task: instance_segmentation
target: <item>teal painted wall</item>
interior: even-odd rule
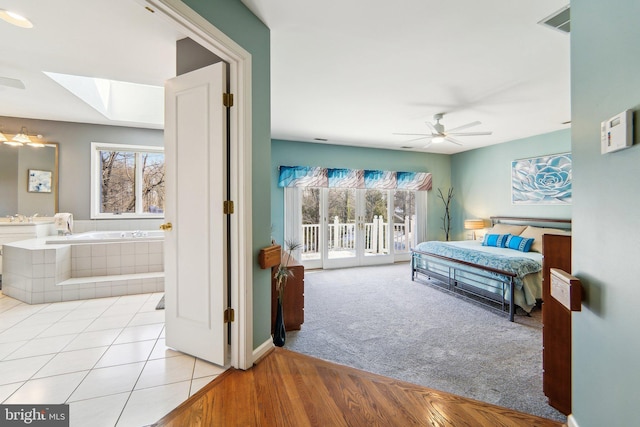
[[[271,216],[273,224],[273,234],[278,242],[283,242],[283,226],[284,190],[277,187],[279,165],[290,166],[315,166],[360,169],[375,169],[395,171],[422,172],[432,172],[433,184],[433,190],[429,191],[427,203],[427,238],[432,239],[444,239],[444,233],[441,228],[441,218],[443,214],[443,208],[442,201],[436,197],[436,190],[441,187],[445,193],[450,186],[450,156],[446,155],[411,152],[312,143],[272,140],[271,173]]]
[[[638,305],[640,294],[640,172],[640,137],[638,115],[640,103],[640,2],[636,0],[571,0],[571,15],[572,149],[574,162],[573,252],[573,274],[581,279],[586,293],[582,311],[573,315],[573,414],[580,427],[620,426],[640,425],[639,361],[640,357],[640,311]],[[635,113],[635,145],[629,149],[605,155],[600,154],[600,122],[626,109],[633,109]]]
[[[253,274],[253,344],[255,348],[270,339],[271,298],[270,277],[268,270],[262,270],[258,267],[257,260],[259,248],[270,245],[270,219],[268,213],[270,209],[270,155],[271,151],[270,130],[270,30],[238,0],[185,0],[184,3],[190,7],[250,53],[252,57],[252,186],[253,256],[255,260]]]
[[[567,152],[571,152],[571,129],[558,131],[464,152],[452,156],[451,164],[452,176],[451,180],[454,188],[454,207],[452,219],[453,236],[455,240],[464,239],[463,220],[473,218],[487,219],[491,216],[546,217],[555,218],[571,218],[571,205],[541,205],[533,206],[511,205],[511,164],[513,160]]]

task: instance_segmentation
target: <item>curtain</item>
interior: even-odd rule
[[[293,187],[316,187],[349,188],[396,189],[427,191],[432,188],[432,173],[420,172],[403,172],[372,170],[364,170],[337,168],[328,168],[301,166],[280,166],[279,173],[278,186],[286,188]]]
[[[327,169],[318,167],[291,166],[281,166],[279,169],[279,174],[278,187],[327,187]]]
[[[415,200],[416,210],[416,216],[417,220],[416,223],[416,243],[427,241],[427,193],[424,191],[417,191]]]
[[[301,228],[302,220],[302,205],[301,188],[297,187],[284,187],[284,241],[302,242]],[[285,248],[285,242],[280,242],[283,248]],[[296,257],[300,254],[293,254]]]

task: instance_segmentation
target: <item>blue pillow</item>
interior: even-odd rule
[[[506,247],[512,249],[524,252],[529,252],[533,243],[534,238],[525,238],[520,236],[510,235],[506,242]]]
[[[502,248],[506,247],[506,243],[511,234],[487,234],[484,239],[482,243],[483,246],[493,246]]]

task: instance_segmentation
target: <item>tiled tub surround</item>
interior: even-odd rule
[[[158,292],[164,291],[163,241],[145,241],[141,239],[137,241],[71,244],[50,244],[45,238],[21,241],[5,245],[4,256],[3,293],[27,303],[33,304]]]
[[[163,271],[163,241],[135,241],[137,242],[75,244],[71,245],[71,278],[94,276],[107,276],[142,273],[155,273]]]
[[[9,243],[22,240],[43,237],[55,234],[55,228],[53,218],[38,217],[34,217],[23,219],[23,222],[13,221],[9,218],[0,218],[0,274],[2,274],[2,263],[3,265],[2,249],[3,245]]]

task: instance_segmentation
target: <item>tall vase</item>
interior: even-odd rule
[[[275,346],[282,347],[284,346],[286,338],[286,334],[283,316],[283,310],[281,298],[277,298],[277,309],[275,323],[273,338],[273,342]]]

